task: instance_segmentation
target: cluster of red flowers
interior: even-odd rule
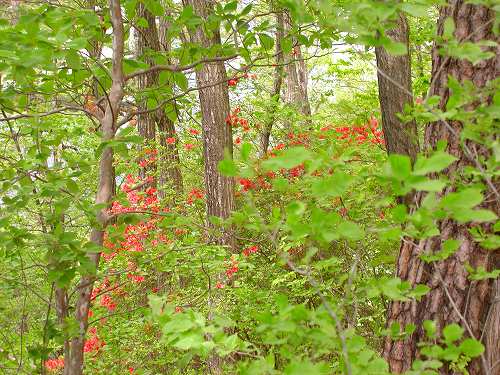
[[[140,167],[145,168],[149,165],[157,161],[157,150],[155,149],[144,149],[145,157],[138,162],[140,163],[138,163]]]
[[[239,270],[238,266],[238,262],[233,255],[230,259],[230,264],[229,268],[226,269],[226,275],[229,279],[230,278]]]
[[[227,117],[226,120],[226,124],[233,127],[234,128],[240,126],[242,127],[243,131],[246,131],[245,132],[250,130],[249,124],[247,119],[240,117],[241,108],[239,107],[235,107]]]
[[[258,247],[257,245],[253,245],[243,250],[243,255],[247,257],[254,253],[256,253],[258,251]]]
[[[197,200],[201,200],[204,198],[204,194],[203,190],[195,188],[193,188],[188,194],[187,200],[187,204],[191,205],[192,204]]]
[[[358,126],[351,126],[337,127],[334,129],[337,134],[337,139],[342,140],[346,140],[349,144],[354,141],[358,144],[364,144],[368,142],[375,144],[384,144],[383,134],[379,126],[378,120],[372,116],[367,124],[362,125]],[[321,129],[322,131],[326,131],[330,130],[329,126]]]
[[[238,272],[239,268],[238,262],[233,255],[231,257],[228,262],[228,266],[226,269],[225,274],[228,280],[232,277]],[[257,252],[259,249],[257,245],[254,245],[244,249],[242,252],[243,256],[247,257]],[[215,286],[217,289],[221,289],[225,287],[225,285],[222,281],[218,281]]]
[[[89,332],[90,336],[85,342],[84,345],[84,353],[97,352],[103,347],[106,345],[104,341],[100,339],[97,335],[97,328],[95,327],[91,327],[88,332]]]
[[[84,353],[98,353],[100,349],[106,345],[105,342],[98,337],[96,327],[91,327],[89,330],[89,337],[84,343],[84,347],[83,349]],[[46,360],[44,364],[46,369],[51,372],[59,371],[64,368],[64,358],[62,356],[56,359],[50,359]]]
[[[64,366],[64,358],[62,357],[60,357],[56,359],[49,359],[45,361],[45,367],[50,371],[58,371],[58,370],[63,368]]]

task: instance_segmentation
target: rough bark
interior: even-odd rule
[[[439,224],[441,235],[428,239],[422,240],[415,245],[408,241],[402,242],[397,263],[397,276],[413,285],[418,284],[427,284],[431,291],[419,301],[401,302],[391,302],[388,311],[388,326],[397,321],[402,327],[412,323],[418,327],[411,336],[401,341],[386,340],[383,352],[393,372],[400,373],[410,368],[412,362],[419,356],[417,344],[425,338],[421,323],[425,320],[435,320],[439,329],[451,323],[459,323],[477,339],[481,338],[486,346],[486,357],[471,362],[468,370],[470,374],[498,374],[498,367],[490,372],[493,361],[497,360],[500,334],[499,314],[498,282],[490,279],[479,281],[469,281],[464,265],[469,263],[473,268],[483,267],[487,270],[498,268],[500,263],[499,252],[487,251],[474,242],[469,231],[473,224],[460,224],[450,219],[444,219]],[[468,61],[441,56],[436,45],[433,49],[433,58],[431,95],[441,96],[440,108],[444,109],[449,97],[447,85],[448,75],[454,76],[458,81],[470,80],[478,87],[483,87],[489,81],[498,77],[500,72],[499,53],[497,48],[495,57],[474,66]],[[452,17],[456,26],[455,35],[458,40],[468,40],[475,42],[482,40],[493,40],[499,43],[499,38],[492,33],[494,12],[483,6],[470,5],[461,0],[451,0],[441,9],[438,24],[438,32],[442,35],[444,20],[448,17]],[[434,147],[439,140],[446,140],[448,144],[448,151],[459,159],[445,171],[452,181],[459,174],[461,169],[471,164],[471,160],[466,155],[457,136],[463,126],[459,121],[451,121],[449,127],[442,122],[430,123],[426,128],[424,141],[426,149]],[[419,255],[423,253],[431,253],[439,249],[444,241],[450,238],[457,239],[461,245],[455,254],[444,260],[428,264],[420,260]],[[483,203],[484,207],[499,213],[499,203],[490,192],[490,198]],[[479,154],[487,154],[483,146],[468,144],[477,150]],[[450,374],[454,372],[445,366],[441,371],[442,374]],[[492,230],[487,226],[482,226],[485,231]]]
[[[112,82],[104,115],[100,119],[102,133],[101,142],[108,142],[114,138],[116,130],[116,123],[120,108],[120,104],[123,97],[124,76],[123,71],[124,41],[124,31],[120,0],[110,0],[110,15],[113,31],[112,52],[113,50],[111,76]],[[77,287],[78,292],[75,310],[75,319],[79,326],[79,335],[71,339],[69,356],[65,358],[64,375],[83,375],[84,359],[84,348],[85,338],[88,327],[88,313],[91,302],[91,294],[95,278],[92,274],[86,274],[81,277]],[[113,149],[106,146],[102,152],[99,164],[99,176],[95,204],[108,206],[111,201],[115,190],[115,183],[113,163]],[[97,226],[91,229],[90,241],[100,247],[103,245],[104,231],[109,219],[104,208],[97,215]],[[92,263],[98,268],[101,253],[93,253],[88,255]]]
[[[202,121],[204,145],[204,177],[207,206],[207,218],[214,216],[227,219],[234,207],[234,182],[232,178],[222,176],[218,170],[218,162],[223,160],[225,150],[232,157],[232,134],[231,127],[225,122],[230,112],[227,77],[223,61],[205,63],[196,73],[197,85],[199,89],[199,97],[202,116]],[[206,30],[201,26],[191,31],[191,41],[207,48],[221,44],[220,34],[218,30]],[[184,5],[192,5],[195,13],[205,20],[216,6],[212,0],[184,0]],[[234,243],[233,237],[229,231],[210,236],[214,242],[233,247]]]
[[[151,53],[160,50],[157,28],[154,15],[149,12],[143,3],[139,2],[137,5],[137,16],[145,19],[148,23],[148,27],[136,27],[137,38],[136,41],[136,52],[137,58],[142,60],[151,66],[155,65]],[[139,135],[143,137],[147,148],[155,149],[154,144],[156,136],[156,115],[153,111],[149,113],[141,114],[137,115],[137,128]],[[158,81],[158,72],[152,72],[138,76],[137,83],[139,94],[144,94],[155,87]],[[142,167],[139,172],[139,177],[144,178],[147,176],[156,176],[157,162],[149,163],[146,167]],[[147,106],[147,101],[146,98],[139,100],[139,110],[145,110]],[[148,154],[138,160],[144,159],[148,159]],[[156,177],[152,185],[156,187]]]
[[[158,114],[156,121],[160,134],[160,144],[162,147],[160,157],[160,167],[159,180],[160,186],[165,186],[169,181],[172,183],[174,190],[178,193],[182,193],[183,189],[183,180],[180,165],[180,161],[178,149],[178,139],[176,136],[176,132],[174,123],[163,111]],[[167,53],[170,51],[171,41],[166,38],[169,25],[162,17],[159,23],[159,40],[160,50]],[[173,144],[166,143],[166,139],[170,137],[175,138],[176,142]],[[174,102],[173,108],[177,111],[176,103]]]
[[[283,81],[283,53],[281,44],[284,34],[284,16],[283,12],[277,12],[276,17],[277,29],[276,27],[275,48],[276,60],[274,72],[273,86],[270,95],[272,106],[270,113],[270,119],[265,125],[263,132],[261,135],[261,154],[262,156],[266,155],[269,145],[271,132],[276,116],[276,108],[279,101],[282,83]]]
[[[397,42],[404,43],[408,49],[408,54],[398,56],[394,56],[389,53],[382,47],[377,47],[375,51],[376,55],[379,96],[384,137],[388,154],[399,154],[408,155],[414,161],[419,150],[417,130],[416,122],[413,120],[406,123],[402,122],[397,115],[404,112],[405,105],[412,105],[413,101],[411,78],[411,63],[409,51],[409,35],[408,24],[405,16],[401,14],[395,28],[387,32],[387,36]]]
[[[299,113],[307,116],[311,114],[311,110],[307,90],[307,85],[308,81],[307,74],[307,68],[302,56],[301,47],[294,37],[293,44],[293,48],[291,53],[284,54],[284,66],[285,73],[284,86],[284,102],[296,108]],[[290,34],[292,27],[292,21],[289,14],[285,12],[284,17],[284,24],[285,34]]]

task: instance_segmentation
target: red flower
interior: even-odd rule
[[[168,137],[170,138],[166,138],[167,145],[168,144],[174,144],[176,141],[177,140],[173,137]]]
[[[190,128],[192,129],[189,129],[190,134],[195,135],[199,135],[200,133],[200,131]]]
[[[237,144],[237,145],[241,144],[241,138],[239,137],[238,136],[235,140],[235,144]]]
[[[238,81],[236,80],[238,79],[230,79],[228,82],[228,86],[236,86]]]
[[[62,357],[60,357],[56,359],[50,359],[46,361],[45,362],[45,367],[50,371],[55,371],[63,368],[64,366],[64,358]]]
[[[224,288],[224,284],[221,282],[217,282],[215,287],[218,289],[222,289]]]
[[[249,247],[243,250],[243,255],[248,257],[250,254],[255,253],[258,251],[258,246],[256,245]]]
[[[195,146],[194,144],[188,143],[184,145],[185,150],[189,151],[193,149]]]

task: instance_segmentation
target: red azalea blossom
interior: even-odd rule
[[[258,250],[258,246],[256,245],[249,247],[243,250],[243,255],[247,257],[251,254],[254,253],[256,253]]]
[[[56,359],[50,359],[45,361],[45,367],[50,371],[56,371],[60,369],[64,368],[64,358],[62,357],[60,357]]]
[[[168,144],[174,144],[176,141],[177,140],[173,137],[170,137],[166,138],[167,145]]]
[[[188,143],[184,145],[185,150],[189,151],[193,149],[195,146],[194,144]]]

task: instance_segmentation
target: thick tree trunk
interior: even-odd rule
[[[223,176],[218,172],[218,162],[223,160],[225,150],[232,157],[232,134],[231,127],[225,122],[230,112],[227,78],[224,62],[213,62],[204,64],[196,73],[196,78],[199,91],[199,96],[202,118],[204,145],[204,153],[205,171],[204,175],[207,205],[207,218],[214,216],[227,219],[234,207],[234,182],[232,178]],[[211,31],[211,37],[209,37],[203,27],[199,27],[190,33],[192,42],[197,43],[206,49],[221,43],[219,31]],[[184,5],[192,5],[195,12],[198,16],[206,19],[213,10],[215,5],[213,0],[184,0]],[[234,243],[233,235],[228,231],[221,234],[211,235],[213,241],[233,247]]]
[[[139,2],[137,6],[137,16],[147,20],[148,27],[137,27],[135,30],[137,34],[136,43],[136,52],[137,58],[142,60],[152,66],[154,65],[154,61],[150,54],[160,49],[157,28],[154,15],[149,12],[143,3]],[[137,128],[139,135],[145,139],[146,149],[156,149],[155,145],[156,131],[156,114],[152,112],[148,113],[137,115]],[[143,94],[157,85],[158,79],[158,72],[152,72],[138,76],[137,81],[139,94]],[[139,174],[142,179],[148,176],[156,176],[157,162],[152,162],[141,168]],[[146,103],[146,98],[141,98],[139,104],[139,110],[145,110],[147,106]],[[147,159],[151,156],[145,153],[138,161]],[[152,185],[156,187],[156,177]]]
[[[498,374],[498,362],[496,370],[490,371],[494,361],[498,360],[498,353],[500,333],[499,317],[498,282],[490,279],[478,281],[469,280],[464,266],[469,263],[473,268],[484,267],[487,271],[500,266],[499,252],[483,250],[473,239],[469,231],[473,224],[460,224],[450,219],[444,219],[439,224],[441,235],[428,239],[422,240],[415,245],[407,241],[402,243],[397,264],[397,276],[413,284],[427,284],[431,291],[419,301],[401,302],[391,302],[388,312],[388,326],[395,322],[402,327],[412,323],[418,327],[407,340],[398,341],[386,340],[383,352],[393,372],[399,373],[407,370],[418,355],[418,343],[425,338],[421,323],[425,320],[435,320],[439,329],[451,323],[458,323],[468,331],[466,323],[475,339],[483,339],[487,351],[485,357],[470,363],[469,374]],[[474,66],[466,60],[459,60],[440,55],[436,46],[433,50],[432,86],[431,95],[441,96],[440,107],[443,111],[450,95],[447,86],[448,75],[452,76],[459,81],[470,80],[478,87],[483,87],[489,81],[499,76],[500,70],[498,49],[495,57]],[[458,40],[477,42],[481,40],[493,40],[499,43],[499,38],[492,33],[494,12],[486,7],[466,4],[464,0],[451,0],[441,9],[438,24],[438,32],[442,35],[444,22],[447,17],[453,18],[456,26],[455,35]],[[460,173],[461,169],[471,164],[462,147],[458,135],[463,127],[459,121],[449,123],[453,131],[443,122],[432,123],[427,126],[425,134],[425,146],[432,149],[440,139],[448,142],[448,152],[460,159],[445,171],[452,180]],[[461,245],[455,254],[444,260],[428,264],[420,260],[419,255],[423,253],[431,253],[441,248],[442,242],[449,238],[457,239]],[[483,203],[484,207],[499,213],[499,203],[494,195]],[[487,152],[482,145],[474,144],[479,155]],[[441,374],[450,374],[454,372],[446,367],[441,370]],[[483,226],[486,231],[491,228]]]
[[[178,194],[183,190],[182,176],[179,165],[178,142],[174,124],[162,110],[138,115],[138,132],[145,139],[147,148],[156,150],[155,144],[158,130],[161,148],[158,153],[158,162],[150,163],[140,170],[140,177],[144,178],[148,175],[157,176],[158,170],[158,182],[155,177],[153,186],[160,185],[160,197],[164,196],[164,187],[171,185]],[[137,34],[136,56],[152,66],[156,65],[151,53],[157,53],[161,51],[168,51],[168,44],[164,37],[166,32],[165,28],[166,22],[160,23],[160,30],[158,30],[155,16],[141,3],[137,4],[137,14],[148,21],[148,27],[136,29]],[[143,94],[149,90],[153,90],[158,87],[159,74],[157,70],[138,76],[138,91]],[[146,109],[146,99],[142,99],[139,105],[141,109]],[[167,138],[173,138],[177,140],[173,144],[166,142]],[[142,158],[147,158],[151,156],[146,153]]]
[[[308,82],[307,73],[307,68],[302,56],[301,47],[294,39],[292,52],[284,55],[285,75],[284,102],[296,108],[299,113],[307,116],[311,114],[311,110],[308,96],[307,87]],[[292,21],[289,14],[285,12],[284,17],[284,24],[285,34],[289,34],[292,28]]]
[[[378,72],[378,80],[379,96],[382,119],[382,127],[387,150],[388,154],[400,154],[407,155],[414,161],[419,150],[416,122],[413,120],[407,123],[403,123],[398,117],[399,114],[404,112],[405,105],[412,105],[413,101],[411,78],[411,62],[409,52],[409,34],[407,21],[404,15],[400,15],[399,19],[395,28],[387,32],[388,36],[395,41],[403,43],[408,47],[408,54],[400,56],[393,56],[386,51],[383,47],[376,47],[376,57]]]
[[[279,101],[282,83],[283,81],[283,53],[281,44],[284,34],[284,16],[283,12],[276,12],[276,22],[277,24],[276,29],[275,46],[276,62],[274,72],[273,86],[270,95],[272,106],[269,120],[265,125],[263,132],[261,135],[261,155],[265,157],[269,146],[271,131],[276,118],[276,108]]]

